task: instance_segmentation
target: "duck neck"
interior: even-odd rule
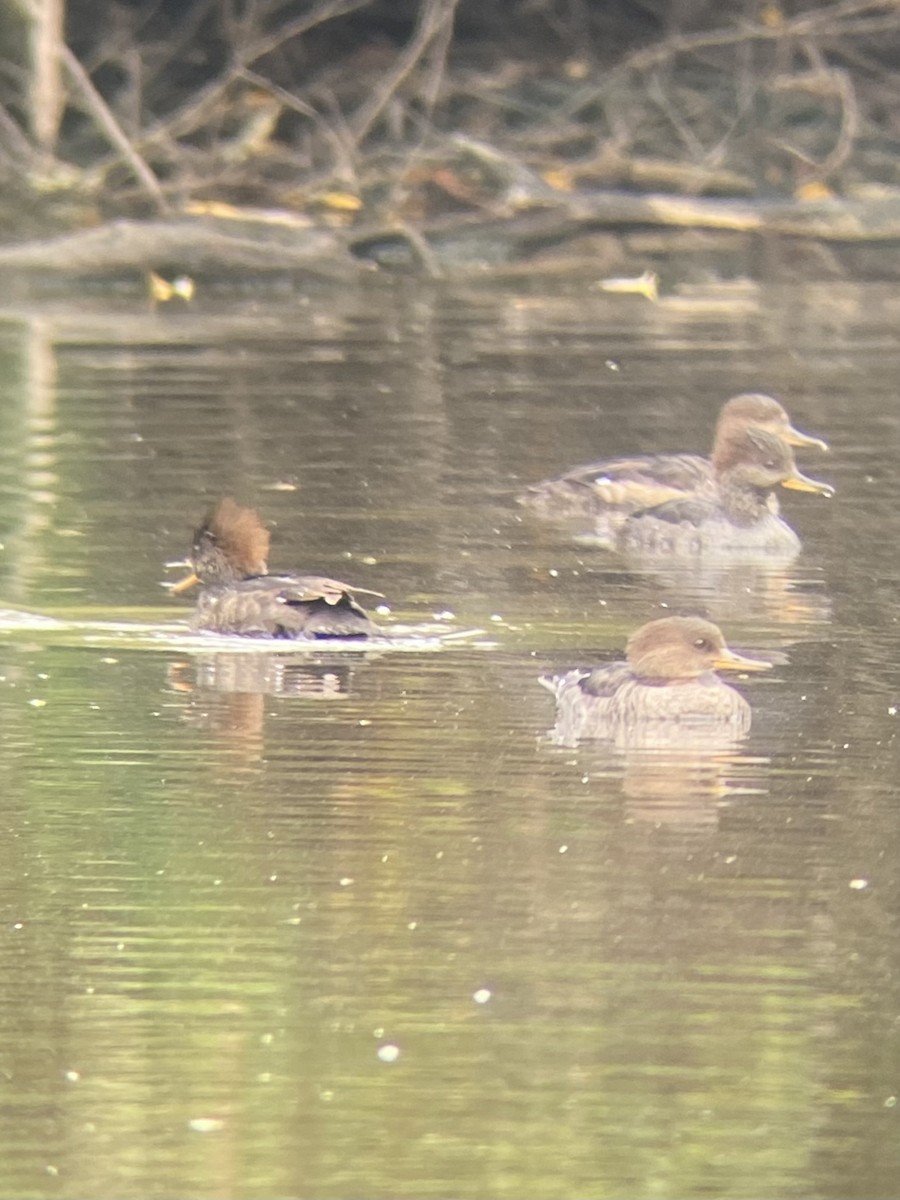
[[[203,586],[209,587],[222,586],[231,586],[249,577],[249,574],[237,568],[225,555],[219,554],[207,555],[203,560],[195,564],[195,570],[201,581]]]
[[[769,500],[772,489],[758,487],[743,481],[726,476],[719,481],[718,488],[721,505],[730,521],[741,526],[752,526],[765,518],[770,512]]]

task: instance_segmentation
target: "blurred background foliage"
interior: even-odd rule
[[[749,0],[727,5],[707,0],[221,0],[4,0],[0,5],[0,179],[5,197],[0,215],[8,229],[70,228],[117,215],[157,215],[225,204],[287,210],[340,226],[370,220],[416,224],[435,216],[504,215],[583,189],[616,188],[687,195],[847,197],[897,184],[897,63],[900,58],[900,7],[895,0]]]

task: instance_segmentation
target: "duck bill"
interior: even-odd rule
[[[170,594],[176,594],[185,591],[200,583],[198,576],[193,572],[170,587]]]
[[[803,433],[792,426],[788,425],[787,429],[782,432],[782,438],[792,446],[797,447],[817,449],[826,453],[829,449],[828,443],[819,438]]]
[[[782,486],[787,489],[822,495],[828,497],[832,497],[836,490],[829,484],[809,478],[798,472],[796,472],[782,481]]]
[[[770,670],[773,664],[769,661],[754,659],[738,654],[726,647],[719,655],[714,664],[715,669],[737,670],[747,672],[756,672]]]

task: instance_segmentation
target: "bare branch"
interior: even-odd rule
[[[251,41],[244,49],[237,52],[233,61],[223,73],[198,91],[189,102],[174,114],[150,129],[141,141],[143,147],[184,135],[206,120],[214,110],[225,91],[244,69],[290,40],[303,35],[319,25],[367,6],[372,0],[330,0],[303,16]]]
[[[846,2],[819,8],[776,25],[742,23],[696,33],[670,36],[651,46],[641,48],[628,55],[608,74],[600,86],[593,85],[581,91],[554,113],[555,119],[571,116],[586,106],[599,100],[628,72],[643,72],[683,55],[701,50],[731,46],[748,41],[779,42],[826,33],[832,37],[858,30],[857,24],[841,26],[846,19],[875,11],[893,10],[892,27],[896,27],[899,0],[846,0]]]
[[[457,0],[429,0],[411,40],[399,56],[392,70],[388,72],[371,97],[359,107],[350,122],[350,127],[357,145],[361,142],[377,120],[395,92],[416,66],[432,41],[445,27],[445,22],[452,26]]]
[[[77,58],[67,46],[63,45],[60,50],[62,63],[75,90],[79,92],[86,108],[100,129],[130,167],[148,195],[154,200],[160,211],[165,211],[168,206],[157,178],[126,136],[111,110],[97,90]]]
[[[61,51],[64,44],[64,0],[35,0],[30,6],[30,33],[31,79],[29,106],[31,130],[36,141],[46,151],[52,151],[56,141],[65,103],[65,98],[60,71]]]

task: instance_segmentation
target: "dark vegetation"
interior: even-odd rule
[[[432,232],[475,221],[520,222],[537,211],[570,219],[583,199],[603,191],[821,204],[895,202],[900,134],[900,2],[855,0],[432,0],[67,0],[8,0],[0,6],[0,32],[8,52],[0,73],[0,214],[9,233],[32,235],[91,226],[111,217],[230,219],[236,208],[273,222],[296,220],[350,232],[359,242],[397,232],[427,266],[434,250]]]

